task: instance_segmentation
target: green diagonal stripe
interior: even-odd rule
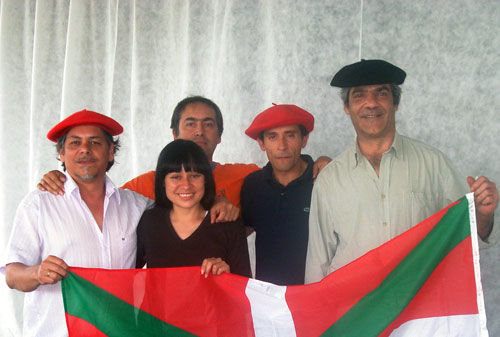
[[[90,323],[106,335],[111,337],[142,336],[146,337],[155,336],[173,336],[178,337],[194,335],[167,323],[129,304],[72,272],[69,272],[68,277],[63,279],[62,284],[63,299],[65,311],[72,316],[78,317]]]
[[[458,204],[449,209],[440,221],[429,233],[385,279],[377,288],[365,296],[334,324],[321,335],[323,336],[362,337],[378,336],[407,306],[437,266],[450,251],[470,235],[468,201],[464,196]],[[466,220],[468,225],[463,225]]]

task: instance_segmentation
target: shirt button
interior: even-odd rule
[[[383,222],[382,226],[383,225],[385,228],[387,226],[387,222]]]
[[[384,199],[385,199],[386,195],[385,194],[381,194],[381,198]]]

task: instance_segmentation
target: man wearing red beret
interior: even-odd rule
[[[301,155],[302,149],[306,146],[309,135],[314,126],[314,118],[310,113],[294,105],[275,105],[256,116],[253,122],[245,132],[248,136],[258,141],[260,148],[266,152],[269,162],[264,168],[249,175],[245,178],[241,191],[242,214],[245,224],[255,230],[256,278],[279,285],[294,285],[303,284],[308,237],[308,222],[311,193],[313,186],[313,160],[309,155]]]
[[[223,119],[219,107],[211,100],[201,96],[191,96],[183,99],[176,105],[171,118],[171,127],[174,139],[182,139],[191,140],[198,144],[204,151],[212,165],[216,188],[217,197],[216,202],[210,211],[212,222],[219,221],[234,221],[240,214],[240,191],[244,178],[250,173],[260,169],[254,164],[221,164],[213,161],[213,154],[217,146],[221,141],[223,130]],[[122,188],[129,189],[154,200],[154,171],[149,171],[125,183]],[[46,174],[38,185],[39,190],[47,190],[55,194],[64,194],[63,182],[65,178],[57,169]],[[329,162],[330,158],[324,157],[319,159],[315,169],[315,174]]]
[[[115,154],[119,147],[119,140],[112,138],[123,131],[122,126],[111,118],[95,112],[84,110],[71,115],[52,128],[47,135],[48,139],[57,143],[56,148],[65,171],[65,194],[61,196],[36,190],[27,195],[18,207],[11,236],[6,251],[6,256],[0,271],[5,272],[8,287],[26,292],[24,309],[23,334],[29,336],[68,336],[62,299],[60,280],[67,275],[68,266],[90,267],[116,269],[134,268],[135,264],[136,246],[136,227],[143,212],[151,202],[146,198],[134,192],[116,188],[106,174],[113,164]]]
[[[180,101],[174,109],[171,120],[171,127],[174,139],[182,139],[191,140],[198,144],[204,151],[212,165],[214,178],[216,183],[216,191],[217,197],[216,202],[210,211],[212,222],[219,221],[234,221],[240,214],[240,191],[243,180],[248,174],[259,168],[253,164],[221,164],[213,161],[213,153],[220,142],[223,131],[223,119],[220,109],[213,101],[201,96],[190,96]],[[149,171],[125,183],[122,188],[134,191],[154,200],[154,171]],[[60,171],[55,170],[46,174],[38,185],[39,190],[46,190],[56,194],[64,194],[63,182],[65,178]]]

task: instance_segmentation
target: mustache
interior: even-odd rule
[[[74,160],[78,163],[85,162],[96,162],[97,160],[96,158],[90,157],[81,157]]]

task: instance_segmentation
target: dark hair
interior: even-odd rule
[[[205,210],[209,210],[213,205],[215,197],[215,183],[212,172],[211,165],[202,149],[195,143],[191,141],[182,139],[178,139],[171,142],[164,147],[159,156],[156,168],[155,179],[155,193],[156,205],[169,209],[173,208],[172,202],[168,199],[166,195],[164,183],[166,175],[172,172],[180,172],[183,168],[186,172],[191,171],[199,173],[204,176],[205,184],[205,191],[200,203]]]
[[[201,96],[190,96],[180,101],[175,108],[172,115],[170,128],[172,129],[176,138],[179,134],[179,125],[182,113],[185,108],[188,104],[195,103],[201,103],[205,104],[211,108],[215,111],[216,118],[216,122],[218,130],[219,136],[221,136],[223,132],[223,120],[221,112],[218,106],[211,100]]]
[[[106,131],[102,129],[100,129],[102,132],[104,136],[105,140],[108,145],[109,146],[114,145],[113,154],[116,154],[119,150],[121,145],[119,139],[120,138],[113,139],[113,137]],[[70,130],[68,130],[65,134],[58,139],[56,145],[57,157],[56,157],[60,162],[60,158],[59,155],[62,149],[63,151],[64,149],[64,145],[68,134]],[[114,163],[114,159],[108,163],[106,170],[106,173],[112,167]],[[62,161],[62,166],[64,171],[66,171],[65,163],[63,162]]]
[[[400,102],[402,91],[401,87],[398,85],[393,83],[389,83],[391,91],[393,98],[393,105],[398,106]],[[348,88],[341,88],[340,95],[342,100],[347,107],[349,106],[349,93],[352,88],[350,87]]]
[[[302,136],[303,137],[307,136],[309,133],[306,128],[302,124],[298,124],[298,126]],[[259,134],[258,138],[263,141],[264,139],[264,134],[265,130]]]

